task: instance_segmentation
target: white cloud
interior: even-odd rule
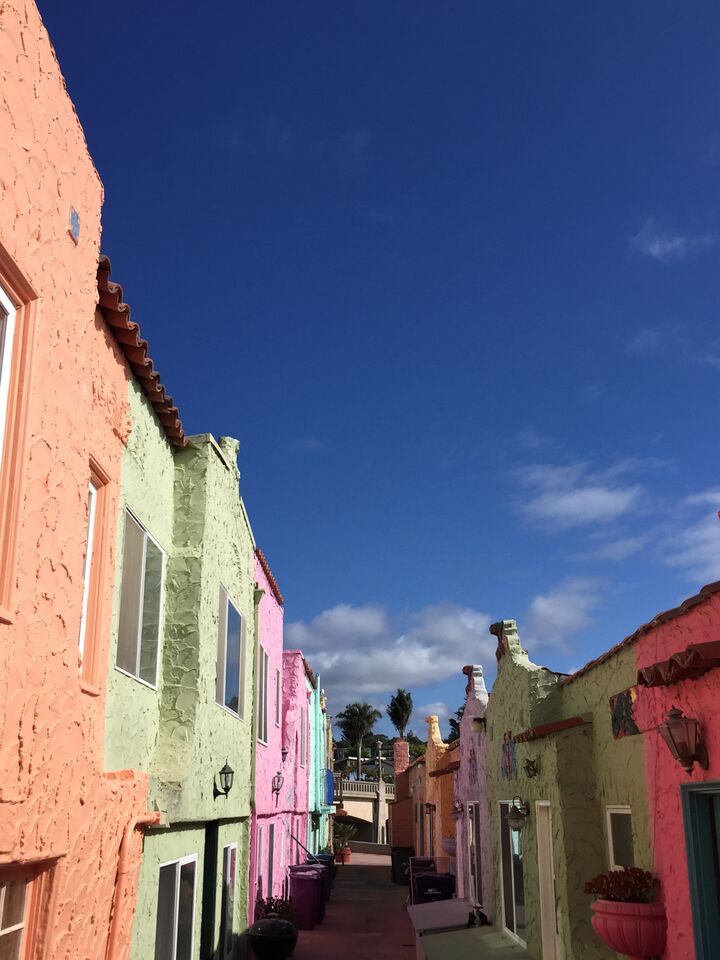
[[[322,682],[331,700],[331,710],[342,709],[348,701],[371,698],[379,693],[393,693],[397,687],[412,689],[454,677],[466,662],[493,662],[495,641],[489,633],[491,617],[474,609],[451,604],[430,606],[392,618],[383,607],[375,605],[354,606],[342,604],[324,611],[309,622],[297,621],[286,626],[286,646],[302,648],[313,668],[321,674]]]
[[[684,503],[690,506],[714,506],[720,510],[720,488],[711,488],[686,497]]]
[[[703,508],[699,516],[689,524],[685,524],[669,534],[662,544],[662,554],[664,561],[668,566],[682,568],[690,579],[706,582],[720,579],[720,521],[716,510],[720,505],[720,490],[709,489],[686,497],[682,505],[689,508],[698,507]]]
[[[436,701],[415,707],[412,714],[409,726],[414,732],[424,740],[426,738],[427,730],[426,717],[435,715],[438,716],[441,726],[444,727],[448,718],[454,711],[445,702],[439,701]]]
[[[622,463],[609,470],[599,473],[592,473],[584,463],[566,466],[536,464],[522,469],[517,475],[522,485],[530,489],[530,497],[519,504],[518,509],[527,519],[536,524],[566,528],[612,521],[636,507],[643,493],[642,485],[622,485],[617,482],[617,476],[628,471],[630,466]]]
[[[554,588],[544,594],[537,594],[531,601],[521,634],[524,643],[528,642],[532,645],[553,645],[567,649],[567,641],[592,623],[591,612],[600,605],[601,582],[595,578],[573,578],[564,581]]]
[[[686,260],[691,258],[712,247],[717,241],[717,237],[713,234],[686,234],[661,228],[653,218],[648,218],[643,227],[638,233],[631,237],[631,245],[641,253],[663,263]]]
[[[603,543],[592,553],[593,557],[606,560],[622,560],[639,552],[646,546],[649,540],[649,535],[640,535],[635,537],[620,538]]]

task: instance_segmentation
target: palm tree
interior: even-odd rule
[[[400,738],[404,739],[405,731],[409,723],[413,708],[413,702],[411,694],[405,690],[398,687],[396,695],[391,698],[386,711],[393,725],[398,731]]]
[[[361,779],[362,746],[364,738],[371,733],[374,725],[382,716],[380,712],[367,703],[354,702],[346,706],[345,710],[337,714],[335,718],[346,740],[350,743],[357,745],[357,771],[358,779]]]

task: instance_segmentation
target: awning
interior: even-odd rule
[[[561,720],[527,729],[514,737],[515,742],[528,742],[591,722],[589,718],[581,716],[576,716],[563,720]]]
[[[638,670],[637,679],[638,684],[649,687],[666,686],[688,679],[695,679],[712,669],[720,665],[720,640],[705,643],[689,645],[686,649],[674,655],[668,659]]]
[[[456,761],[452,761],[440,770],[435,770],[430,772],[430,777],[440,777],[454,772],[460,769],[460,760]]]

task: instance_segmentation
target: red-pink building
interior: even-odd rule
[[[0,955],[5,960],[46,957],[56,960],[114,960],[127,955],[140,843],[136,827],[157,817],[148,811],[146,776],[128,771],[104,772],[105,690],[115,559],[117,501],[121,458],[131,428],[127,398],[132,369],[123,345],[99,309],[98,271],[102,190],[50,42],[33,2],[20,0],[0,6],[0,73],[3,77],[0,116],[0,563]]]

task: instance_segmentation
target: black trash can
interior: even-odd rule
[[[413,902],[416,904],[433,902],[442,900],[453,899],[455,892],[455,876],[450,874],[430,873],[423,873],[414,877],[414,891]]]
[[[413,848],[403,847],[393,847],[391,850],[391,868],[392,882],[398,884],[405,885],[409,885],[409,860],[413,853]]]

